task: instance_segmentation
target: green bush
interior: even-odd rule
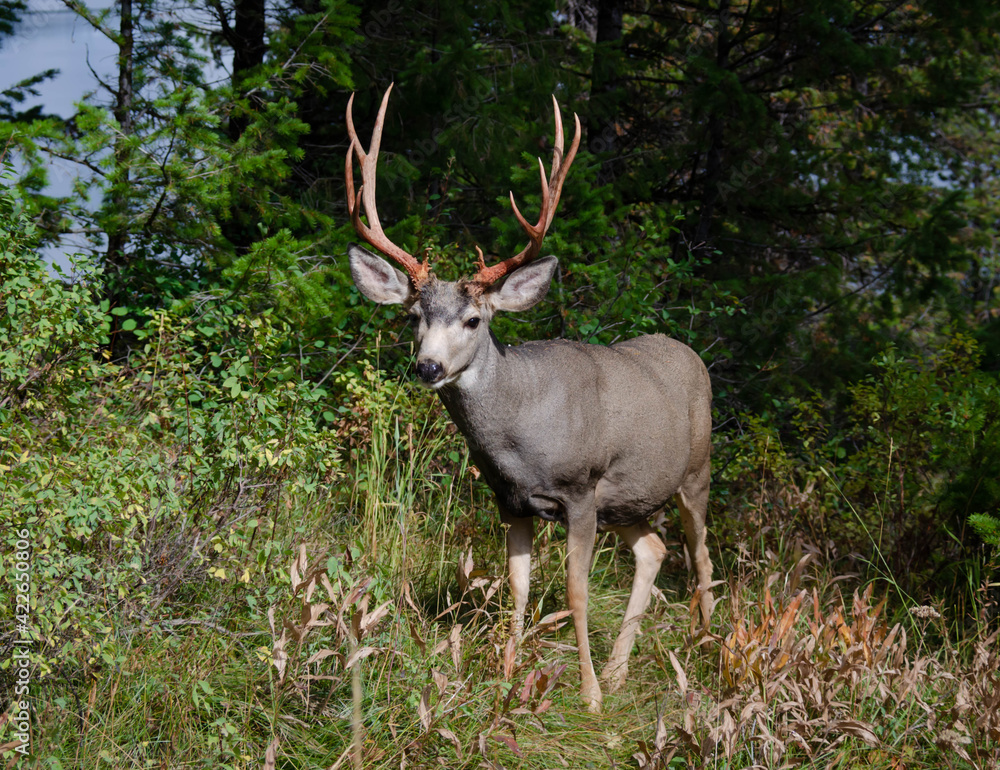
[[[1000,396],[996,374],[980,370],[978,347],[970,337],[956,333],[932,353],[916,358],[905,358],[891,349],[874,362],[874,372],[849,388],[849,403],[844,411],[818,398],[774,401],[774,413],[741,417],[740,431],[730,431],[717,444],[721,483],[716,485],[717,507],[740,506],[739,515],[716,517],[725,540],[752,538],[763,530],[785,538],[793,533],[820,548],[829,560],[891,581],[918,600],[950,594],[953,601],[979,587],[983,561],[978,539],[991,543],[991,515],[979,513],[1000,507]],[[739,531],[729,532],[727,521],[739,522]]]
[[[997,517],[986,514],[974,514],[969,517],[970,523],[974,529],[984,542],[994,548],[1000,548],[1000,521]]]
[[[891,350],[876,362],[876,372],[851,389],[853,427],[849,439],[856,448],[842,472],[845,495],[858,503],[858,509],[878,514],[865,522],[887,559],[887,565],[916,589],[931,590],[931,583],[950,571],[952,562],[965,558],[970,543],[967,521],[971,512],[995,509],[1000,500],[1000,390],[995,374],[979,371],[979,348],[970,337],[957,333],[932,353],[916,361],[905,360]]]
[[[270,536],[286,496],[322,496],[339,472],[338,438],[325,424],[332,417],[325,390],[298,379],[283,353],[288,331],[267,313],[253,316],[217,301],[206,301],[197,314],[161,309],[144,318],[126,318],[120,327],[139,343],[123,361],[109,361],[107,304],[97,299],[101,276],[92,270],[70,285],[52,278],[32,246],[32,229],[8,197],[3,199],[3,305],[0,309],[0,504],[7,527],[2,536],[8,553],[19,532],[27,529],[31,545],[32,629],[41,676],[61,668],[66,675],[100,662],[114,633],[112,618],[143,620],[192,581],[213,579],[241,585],[269,566],[277,545]],[[0,582],[8,583],[10,563],[0,565]]]

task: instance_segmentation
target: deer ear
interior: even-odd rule
[[[494,310],[511,311],[520,311],[528,309],[545,297],[558,263],[556,256],[548,256],[529,263],[515,270],[499,286],[490,289],[488,296],[490,303]]]
[[[412,298],[414,291],[407,275],[394,267],[387,261],[355,244],[350,244],[348,252],[351,273],[356,286],[368,299],[380,304],[404,304]]]

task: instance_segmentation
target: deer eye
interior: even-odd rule
[[[479,326],[481,319],[475,316],[470,318],[465,321],[465,327],[471,330],[475,330]]]

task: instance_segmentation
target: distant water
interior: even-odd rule
[[[13,36],[0,39],[0,91],[50,68],[59,70],[58,74],[38,87],[39,95],[21,104],[22,110],[40,104],[46,113],[69,117],[76,112],[74,104],[99,89],[98,77],[113,86],[117,84],[116,47],[110,40],[58,0],[28,0],[28,9],[22,16]],[[50,192],[56,195],[69,194],[74,178],[90,173],[83,168],[70,162],[54,159],[50,168]],[[47,248],[44,253],[47,260],[68,268],[65,252],[91,248],[85,241],[66,238],[61,248]],[[87,4],[96,13],[114,6],[111,0],[98,0]],[[112,14],[104,20],[112,28],[118,27],[118,17]],[[108,103],[111,96],[104,92],[96,94],[98,102]],[[225,72],[211,72],[212,77],[225,77]]]
[[[0,88],[5,88],[50,68],[59,69],[61,73],[41,87],[41,96],[28,102],[27,106],[42,104],[46,112],[68,117],[74,113],[73,104],[87,92],[97,89],[97,82],[91,69],[107,81],[115,70],[116,49],[113,43],[57,0],[29,0],[28,9],[13,36],[0,40]],[[102,0],[102,6],[90,6],[94,12],[109,6],[107,0]],[[116,25],[116,19],[112,17],[109,22]]]

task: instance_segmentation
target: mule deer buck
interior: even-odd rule
[[[562,119],[555,97],[555,146],[548,180],[541,160],[542,209],[537,224],[527,223],[510,196],[514,215],[528,235],[528,245],[516,255],[488,267],[478,246],[478,272],[470,279],[451,282],[437,279],[425,258],[422,263],[386,238],[376,210],[376,166],[390,87],[383,97],[368,152],[364,151],[353,126],[351,97],[346,111],[350,141],[345,170],[348,207],[356,231],[364,241],[399,264],[406,272],[353,243],[348,250],[351,272],[358,289],[374,303],[400,304],[408,311],[418,346],[416,373],[420,383],[437,391],[449,414],[467,440],[474,461],[494,493],[506,531],[514,635],[521,635],[528,598],[534,516],[564,524],[567,532],[567,598],[573,614],[580,663],[581,695],[591,711],[600,711],[603,695],[592,664],[588,636],[588,578],[597,531],[615,531],[635,553],[635,577],[620,632],[601,676],[612,692],[624,683],[633,642],[666,549],[647,520],[675,497],[696,569],[702,619],[707,624],[714,604],[710,590],[712,566],[706,545],[705,522],[710,479],[711,389],[708,371],[697,354],[686,345],[662,335],[641,336],[606,347],[563,340],[529,342],[517,347],[503,346],[488,328],[496,311],[524,311],[544,298],[557,265],[556,257],[537,258],[580,141],[580,120],[575,116],[575,138],[565,155]],[[356,193],[353,176],[356,157],[363,183]]]

